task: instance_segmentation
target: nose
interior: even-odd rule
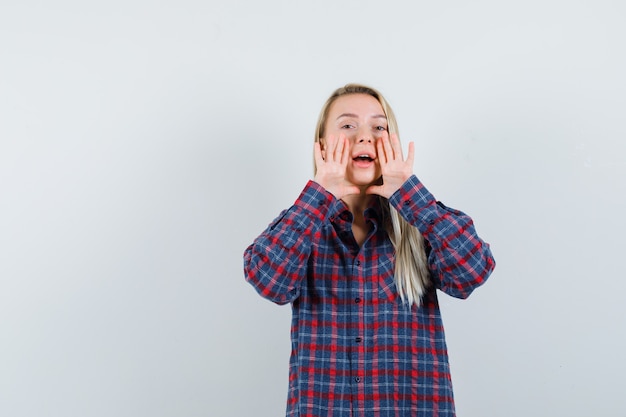
[[[371,131],[368,129],[361,129],[357,134],[357,138],[356,142],[359,143],[370,143],[374,142],[374,138]]]

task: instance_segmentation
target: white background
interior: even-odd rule
[[[105,2],[5,0],[0,4],[0,416],[151,416],[271,417],[284,415],[287,386],[290,309],[263,301],[243,279],[242,251],[282,209],[291,205],[312,173],[312,135],[320,107],[333,89],[353,80],[381,89],[397,112],[403,142],[416,141],[415,172],[440,200],[473,216],[481,236],[491,244],[498,264],[489,282],[464,302],[441,295],[459,417],[626,416],[624,389],[626,338],[624,265],[626,150],[626,5],[620,1],[312,1],[118,0]]]

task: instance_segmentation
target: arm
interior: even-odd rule
[[[380,161],[384,184],[369,187],[367,192],[380,195],[388,199],[406,221],[418,229],[431,248],[428,259],[431,278],[436,287],[450,295],[459,298],[467,298],[473,290],[484,282],[495,267],[495,262],[488,245],[477,236],[472,219],[460,211],[448,208],[436,200],[413,173],[414,144],[410,141],[407,159],[405,161],[397,134],[393,134],[389,137],[377,142],[377,154]]]
[[[390,202],[407,222],[418,228],[431,247],[428,260],[433,282],[437,288],[450,295],[459,298],[467,298],[473,290],[485,282],[495,267],[495,261],[492,255],[488,244],[478,237],[471,218],[460,211],[448,208],[441,203],[436,201],[434,197],[424,186],[414,174],[389,198]]]
[[[322,187],[313,181],[309,181],[293,206],[287,210],[283,211],[268,227],[244,252],[244,270],[246,279],[257,291],[263,297],[278,304],[284,304],[294,301],[299,295],[301,282],[307,275],[307,265],[315,235],[319,232],[334,197]]]
[[[317,172],[314,181],[309,181],[299,197],[291,208],[283,212],[244,252],[244,269],[247,281],[251,283],[260,295],[278,304],[285,304],[293,301],[299,296],[301,283],[307,273],[307,267],[312,245],[322,226],[328,212],[330,203],[346,195],[359,192],[359,188],[347,182],[345,178],[347,164],[350,157],[350,145],[345,135],[339,137],[329,136],[323,152],[319,141],[314,144],[314,156]]]

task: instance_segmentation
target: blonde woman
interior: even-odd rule
[[[292,207],[282,212],[244,252],[245,277],[262,296],[278,304],[291,303],[293,311],[287,416],[351,416],[454,416],[454,402],[444,332],[437,299],[437,289],[454,297],[465,298],[488,278],[495,265],[489,245],[477,236],[471,218],[438,202],[413,173],[414,145],[409,142],[407,158],[403,154],[395,118],[390,106],[378,91],[363,85],[350,84],[335,91],[322,108],[316,131],[314,148],[315,176],[306,185]]]

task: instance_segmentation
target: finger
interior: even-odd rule
[[[413,166],[414,158],[414,143],[412,140],[408,145],[408,153],[406,162],[412,167]]]
[[[383,144],[384,138],[380,139],[382,140],[377,141],[376,145],[379,162],[381,166],[386,164],[387,163],[387,159],[384,150]]]
[[[384,137],[382,143],[383,141],[383,146],[387,161],[391,161],[395,158],[392,147],[390,143],[390,141],[388,137]]]
[[[401,145],[397,133],[392,133],[390,141],[394,156],[394,159],[398,159],[403,160],[403,154]]]
[[[335,137],[331,135],[326,138],[325,137],[324,144],[323,153],[324,159],[326,162],[331,161],[334,153],[334,149],[336,145]]]
[[[344,135],[339,136],[341,137],[344,143],[344,147],[342,156],[341,157],[340,161],[343,166],[347,165],[351,156],[350,151],[350,143],[346,136]]]
[[[337,138],[337,142],[334,153],[334,161],[341,162],[345,146],[345,136],[344,138],[342,134]]]
[[[322,155],[321,146],[320,142],[315,142],[314,145],[314,158],[316,165],[316,166],[320,166],[323,163],[324,159]]]

